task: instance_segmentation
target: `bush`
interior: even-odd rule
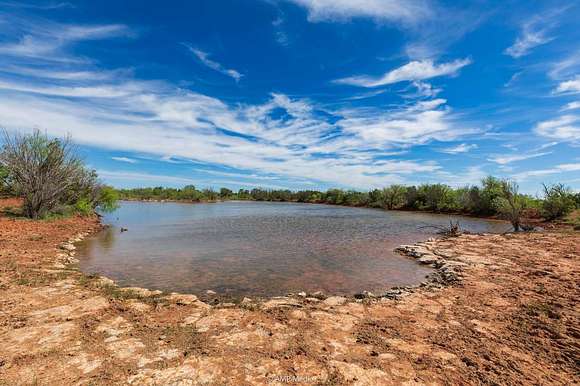
[[[113,188],[109,186],[102,186],[99,191],[99,195],[97,200],[96,205],[101,211],[106,212],[111,212],[117,209],[118,207],[119,193]]]
[[[31,135],[16,134],[11,136],[4,130],[4,145],[0,154],[0,163],[7,171],[7,176],[15,193],[23,197],[23,215],[34,219],[49,216],[52,212],[67,213],[69,208],[75,208],[84,213],[92,211],[98,204],[102,188],[94,171],[86,169],[82,161],[77,156],[69,138],[61,139],[52,139],[36,130]]]
[[[457,207],[453,191],[449,186],[442,184],[426,184],[420,186],[418,192],[419,200],[423,202],[424,208],[433,211],[454,211]]]
[[[6,195],[11,193],[11,184],[9,180],[9,173],[8,169],[4,166],[0,164],[0,195]]]
[[[498,198],[502,195],[503,187],[503,182],[499,179],[492,176],[488,176],[482,180],[482,188],[479,194],[479,198],[475,207],[474,208],[475,213],[485,215],[490,215],[496,213],[496,202]]]
[[[522,225],[521,222],[522,215],[525,208],[525,198],[519,194],[519,185],[513,181],[507,180],[500,180],[500,189],[499,196],[495,199],[494,204],[499,214],[509,221],[510,221],[513,227],[516,232],[520,231]]]
[[[570,188],[565,186],[562,184],[556,184],[549,186],[543,184],[544,192],[544,200],[542,204],[542,213],[545,218],[549,220],[561,219],[571,213],[576,206],[574,196]]]
[[[387,188],[383,189],[383,207],[390,210],[395,209],[401,207],[405,203],[405,199],[406,187],[402,185],[392,185]]]

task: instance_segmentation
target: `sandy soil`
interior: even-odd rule
[[[418,257],[436,256],[438,266],[453,267],[454,276],[461,279],[448,285],[429,285],[393,299],[354,299],[301,296],[272,299],[261,303],[247,299],[241,304],[208,305],[192,295],[170,295],[137,289],[120,289],[106,279],[85,276],[74,268],[74,248],[66,242],[100,228],[96,218],[78,218],[35,222],[0,214],[0,385],[89,384],[133,384],[137,385],[248,384],[448,385],[465,384],[580,384],[580,311],[577,300],[580,296],[580,234],[561,232],[508,235],[470,235],[422,243]],[[16,205],[18,201],[0,200],[0,206]]]

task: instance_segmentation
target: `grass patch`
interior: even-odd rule
[[[187,326],[171,325],[163,328],[162,333],[166,336],[164,340],[172,346],[182,351],[185,357],[195,354],[204,353],[205,341],[201,333],[199,333],[193,326]]]
[[[52,272],[51,273],[32,270],[27,270],[23,271],[16,271],[16,284],[21,286],[38,287],[43,286],[59,281],[63,280],[69,277],[70,272],[66,271]]]
[[[546,316],[550,319],[560,319],[561,315],[556,309],[556,307],[546,303],[539,303],[530,303],[524,306],[527,314],[534,317]]]

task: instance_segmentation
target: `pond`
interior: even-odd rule
[[[411,285],[421,282],[432,270],[392,251],[399,245],[420,241],[432,236],[435,230],[425,225],[448,225],[450,220],[459,220],[462,228],[476,232],[501,232],[510,229],[506,223],[481,219],[433,214],[308,204],[230,201],[206,204],[133,202],[122,202],[119,210],[102,218],[110,227],[88,238],[77,247],[81,270],[87,273],[98,273],[113,279],[123,286],[135,286],[166,291],[201,294],[211,289],[221,295],[237,298],[245,296],[266,297],[306,291],[350,295],[366,290],[378,293],[394,286]]]

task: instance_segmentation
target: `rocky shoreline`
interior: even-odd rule
[[[580,316],[576,301],[580,296],[580,238],[577,233],[555,232],[496,235],[463,235],[452,238],[440,238],[398,248],[400,253],[436,269],[430,278],[417,287],[392,289],[383,294],[364,293],[349,297],[302,293],[260,300],[247,298],[236,304],[210,301],[186,294],[165,294],[141,288],[119,288],[109,279],[83,274],[76,268],[75,243],[100,228],[97,219],[75,218],[36,222],[0,216],[0,383],[21,384],[231,384],[240,385],[271,384],[274,378],[308,379],[311,384],[361,385],[374,384],[580,384],[576,366],[580,357],[577,341]]]

